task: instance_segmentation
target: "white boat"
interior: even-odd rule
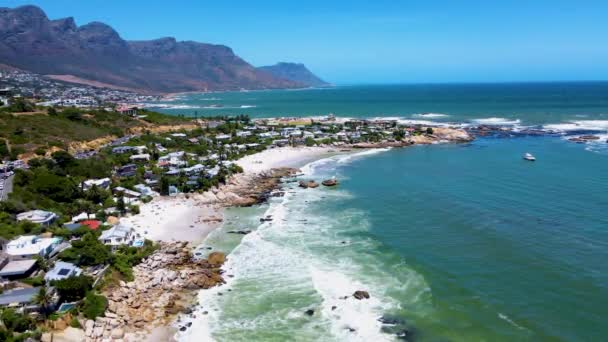
[[[523,157],[523,159],[527,160],[528,161],[535,161],[536,159],[533,155],[529,153],[525,153]]]

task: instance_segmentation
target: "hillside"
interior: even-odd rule
[[[47,108],[39,108],[34,111],[26,112],[11,113],[9,108],[4,108],[0,113],[0,160],[6,157],[17,158],[28,158],[37,154],[42,155],[58,149],[68,150],[72,152],[84,152],[101,144],[107,143],[114,139],[128,134],[141,133],[145,131],[161,131],[167,128],[179,129],[180,127],[189,128],[195,127],[190,119],[150,112],[140,112],[147,117],[143,119],[134,118],[117,113],[100,110],[85,110],[73,108],[68,108],[49,113]]]
[[[179,42],[170,37],[147,41],[125,41],[112,27],[97,21],[77,27],[73,18],[50,20],[40,8],[33,6],[23,6],[16,8],[0,8],[0,63],[44,75],[51,75],[55,78],[77,83],[96,84],[141,92],[158,93],[216,90],[294,88],[307,86],[296,81],[282,78],[254,67],[236,55],[229,47],[190,41]]]
[[[330,84],[321,79],[310,71],[304,64],[281,62],[274,65],[259,67],[258,69],[269,73],[278,78],[284,79],[299,83],[309,87],[320,87],[329,86]]]

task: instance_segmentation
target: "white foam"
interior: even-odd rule
[[[543,125],[543,129],[551,131],[556,132],[564,132],[581,130],[598,131],[608,131],[608,120],[577,120],[564,123]]]
[[[351,296],[346,299],[339,299],[346,294],[351,294],[358,290],[371,288],[371,287],[334,270],[324,270],[311,266],[310,273],[315,290],[321,295],[323,299],[321,312],[322,316],[331,322],[331,333],[340,340],[349,341],[391,341],[393,336],[381,333],[382,324],[377,319],[386,310],[391,306],[378,300],[379,294],[371,292],[369,299],[358,300]]]
[[[516,120],[497,117],[489,117],[491,118],[486,118],[474,119],[471,121],[477,124],[489,125],[504,126],[511,126],[518,125],[522,122],[518,119],[514,119]]]
[[[338,340],[361,341],[375,341],[392,340],[394,336],[381,332],[382,324],[376,320],[387,310],[400,309],[400,303],[385,295],[386,288],[396,289],[400,287],[411,288],[410,280],[419,285],[412,288],[415,299],[420,296],[416,289],[422,285],[422,291],[429,291],[423,279],[414,273],[404,282],[385,272],[371,276],[365,272],[351,249],[340,250],[339,255],[318,253],[319,250],[326,250],[343,245],[343,237],[334,239],[337,228],[358,229],[369,229],[363,213],[355,210],[334,217],[293,214],[304,211],[314,202],[327,201],[329,197],[341,197],[348,193],[342,189],[324,191],[322,187],[314,191],[298,189],[293,183],[283,198],[273,200],[264,215],[272,215],[273,221],[260,224],[257,230],[244,236],[241,242],[229,255],[223,269],[227,283],[220,287],[200,291],[198,296],[202,309],[197,310],[195,320],[190,328],[175,335],[181,341],[212,341],[214,333],[223,334],[240,331],[251,332],[257,329],[281,328],[295,322],[301,339],[316,340],[328,333]],[[260,305],[276,295],[285,296],[285,290],[296,296],[305,296],[306,300],[284,305],[273,305],[273,312],[261,312],[254,318],[234,317],[235,305]],[[319,177],[328,170],[322,166],[348,162],[354,158],[383,152],[389,149],[382,149],[335,156],[310,163],[303,168],[312,177]],[[353,298],[339,299],[344,296],[351,296],[356,290],[364,290],[370,293],[371,298],[363,300]],[[250,293],[240,285],[251,288],[258,282],[262,284],[254,293]],[[303,313],[308,308],[315,309],[315,314],[309,318]],[[364,240],[357,240],[358,245],[369,243]],[[222,313],[232,309],[232,315]],[[345,224],[345,220],[352,220],[352,224]],[[385,279],[378,283],[378,275]],[[206,316],[201,311],[209,311]]]
[[[421,114],[416,114],[412,115],[413,117],[422,118],[442,118],[449,117],[449,115],[448,114],[436,113],[419,113]]]
[[[526,328],[516,323],[506,315],[502,313],[498,313],[499,319],[500,317],[503,321],[504,320],[513,326],[521,330],[527,330]]]
[[[358,152],[354,153],[342,154],[334,156],[321,159],[307,164],[300,168],[301,172],[305,175],[310,176],[315,173],[317,169],[325,165],[332,164],[345,164],[354,160],[357,158],[377,154],[382,153],[390,150],[392,148],[388,147],[389,148],[381,148],[365,150]]]

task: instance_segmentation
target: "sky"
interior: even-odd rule
[[[109,24],[126,40],[142,40],[170,36],[180,39],[227,45],[248,62],[256,66],[273,64],[279,61],[300,62],[327,81],[337,84],[479,82],[586,80],[608,80],[608,1],[575,0],[429,0],[319,1],[315,0],[295,1],[239,1],[175,0],[171,1],[105,0],[0,0],[0,7],[14,7],[31,4],[41,7],[51,19],[73,16],[78,25],[99,21]]]

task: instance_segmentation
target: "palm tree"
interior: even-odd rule
[[[53,301],[53,297],[51,293],[47,291],[47,290],[46,286],[42,286],[44,287],[41,287],[38,293],[34,299],[34,302],[40,306],[41,308],[41,314],[46,317],[47,314],[49,310],[50,306]]]

